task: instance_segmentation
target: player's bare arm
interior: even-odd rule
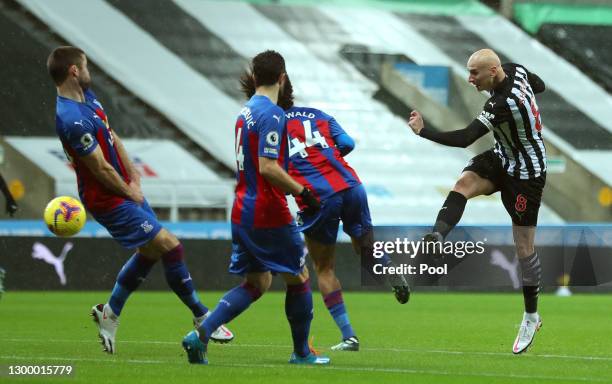
[[[136,185],[140,186],[140,174],[135,167],[131,161],[123,144],[119,136],[113,130],[113,135],[119,157],[121,158],[121,160],[125,167],[131,182],[135,183]]]
[[[105,187],[121,196],[132,200],[140,204],[142,204],[144,200],[142,193],[129,186],[120,176],[116,171],[105,159],[101,149],[98,147],[87,155],[79,158],[92,173]]]
[[[127,172],[130,179],[129,187],[133,189],[135,193],[139,195],[143,195],[140,184],[140,174],[134,166],[129,157],[121,140],[117,134],[113,130],[113,135],[118,154],[121,160],[125,167]]]
[[[264,157],[259,157],[259,170],[263,177],[273,185],[294,196],[300,196],[308,207],[303,211],[308,215],[313,214],[320,209],[320,201],[315,197],[310,189],[298,183],[286,172],[279,166],[276,160]]]
[[[276,159],[267,158],[262,156],[263,157],[259,157],[259,169],[262,176],[273,185],[281,189],[285,192],[297,196],[303,191],[304,187],[298,183],[280,167]]]
[[[448,146],[466,148],[472,144],[481,137],[489,132],[488,128],[481,122],[477,118],[473,121],[464,129],[445,132],[441,132],[425,128],[422,116],[418,111],[412,111],[408,124],[415,134],[434,142]]]

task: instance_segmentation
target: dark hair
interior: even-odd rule
[[[69,69],[72,65],[77,65],[80,69],[84,61],[83,56],[85,55],[84,51],[79,48],[71,46],[60,46],[52,51],[47,60],[47,69],[49,74],[57,86],[61,85],[66,79],[68,77]]]
[[[283,110],[287,110],[294,106],[294,101],[293,88],[288,74],[285,78],[283,87],[279,93],[277,105],[281,107]],[[246,98],[249,99],[254,95],[256,91],[255,80],[253,75],[250,71],[245,71],[240,78],[240,87]]]
[[[285,71],[285,62],[283,57],[277,51],[267,50],[257,55],[252,59],[251,66],[251,73],[253,74],[256,87],[273,85],[278,82],[279,78]]]

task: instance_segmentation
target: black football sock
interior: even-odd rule
[[[437,217],[435,224],[433,228],[433,232],[439,232],[445,238],[451,230],[452,230],[462,217],[467,201],[466,197],[460,193],[454,191],[450,191]]]
[[[525,258],[519,258],[519,262],[521,267],[522,275],[523,294],[524,298],[525,312],[529,313],[533,313],[537,312],[538,295],[540,290],[542,269],[539,258],[535,251],[533,254]]]

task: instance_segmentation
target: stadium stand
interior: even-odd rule
[[[609,47],[609,37],[612,32],[612,2],[599,0],[581,1],[567,1],[545,2],[547,3],[528,1],[516,2],[513,6],[513,18],[524,30],[533,35],[542,43],[573,64],[607,91],[612,93],[612,58]]]
[[[602,87],[606,89],[608,93],[612,93],[612,52],[609,48],[609,36],[612,36],[612,26],[602,25],[544,24],[539,30],[536,37],[544,44],[551,48],[559,55],[565,58],[570,62],[575,65]]]
[[[420,140],[409,132],[403,116],[397,116],[384,104],[375,99],[380,86],[366,78],[354,64],[344,59],[340,51],[342,46],[365,40],[354,38],[351,27],[337,21],[337,15],[326,15],[317,7],[280,7],[233,2],[196,1],[184,0],[147,7],[140,2],[91,1],[85,15],[76,16],[77,10],[59,13],[59,8],[70,8],[71,0],[61,0],[62,7],[29,0],[19,1],[66,39],[84,48],[92,59],[124,86],[155,107],[195,141],[214,153],[225,164],[233,163],[233,132],[230,128],[242,100],[231,80],[240,74],[247,59],[262,50],[274,48],[284,53],[299,102],[320,108],[335,116],[358,142],[358,148],[348,160],[358,171],[368,189],[374,218],[378,224],[403,222],[428,223],[436,216],[441,201],[471,155],[466,151],[445,148]],[[416,59],[404,50],[406,38],[414,44],[435,48],[416,32],[398,38],[384,27],[366,35],[365,44],[377,53],[397,54]],[[507,217],[497,197],[477,199],[469,205],[465,218],[465,223],[506,223]],[[350,10],[371,23],[383,17],[401,21],[388,12]],[[427,58],[432,63],[462,67],[437,49]],[[561,222],[559,216],[545,207],[540,218],[544,222]],[[170,28],[164,20],[165,14],[171,14],[176,21]],[[100,36],[103,25],[112,25],[113,31]],[[95,25],[85,27],[87,17],[96,17]],[[237,16],[250,23],[228,23]],[[74,28],[85,29],[77,35],[70,34]],[[159,77],[159,70],[172,75]],[[128,53],[138,49],[138,57]]]
[[[213,83],[216,87],[234,99],[243,99],[236,79],[248,66],[248,60],[242,57],[220,38],[213,34],[192,17],[184,12],[173,2],[164,0],[142,1],[132,1],[110,0],[108,2],[153,36],[168,49],[178,56],[191,67]],[[160,22],[162,18],[166,20],[172,20],[172,23]]]
[[[2,1],[0,5],[0,32],[7,37],[1,47],[4,57],[12,55],[20,58],[19,65],[5,65],[0,68],[0,74],[7,83],[1,90],[4,99],[10,98],[14,100],[15,105],[27,105],[27,111],[4,104],[5,108],[2,112],[4,122],[3,135],[20,135],[55,136],[55,90],[46,70],[46,58],[53,48],[66,42],[48,32],[48,28],[41,30],[36,21],[28,18],[8,2]],[[162,124],[146,119],[154,110],[140,108],[138,99],[117,87],[114,81],[107,76],[93,63],[90,69],[97,95],[104,101],[105,108],[111,118],[116,131],[123,137],[140,137],[163,138],[172,136]]]
[[[75,3],[69,0],[63,0],[52,3],[33,1],[19,1],[70,43],[81,47],[87,52],[89,57],[129,90],[137,95],[164,115],[192,140],[215,155],[217,159],[231,169],[234,165],[233,142],[233,132],[217,128],[225,127],[227,121],[233,121],[239,105],[230,99],[205,78],[199,75],[185,63],[107,2],[100,0],[89,1],[87,7],[72,7]]]
[[[53,48],[68,43],[39,21],[23,10],[21,6],[11,1],[0,1],[0,32],[9,37],[0,47],[0,51],[4,57],[20,57],[19,65],[1,66],[0,73],[6,84],[0,91],[7,100],[13,100],[12,104],[4,104],[2,134],[7,136],[42,137],[55,137],[55,91],[46,71],[46,57]],[[93,78],[96,93],[103,102],[114,130],[123,138],[167,139],[175,142],[184,148],[200,162],[205,174],[212,173],[216,181],[208,188],[194,188],[199,196],[173,203],[171,196],[176,195],[175,180],[158,180],[157,197],[152,196],[155,192],[151,187],[152,205],[162,217],[175,219],[179,217],[196,219],[225,219],[227,215],[227,195],[222,200],[216,195],[218,190],[229,193],[227,178],[234,174],[229,168],[189,138],[161,114],[109,76],[93,62],[89,66]],[[38,183],[42,175],[31,177],[32,166],[36,166],[36,158],[45,157],[45,153],[32,152],[18,159],[30,165],[7,164],[5,174],[23,181],[26,185],[28,203],[21,206],[20,217],[39,217],[41,208],[52,195],[42,196],[33,190],[42,188]],[[53,173],[43,178],[57,184],[50,193],[57,194],[61,184]],[[76,196],[74,178],[70,174],[71,194]],[[54,138],[54,152],[62,152],[58,141]],[[11,146],[11,139],[3,143]]]
[[[2,66],[0,71],[7,86],[0,89],[1,93],[14,100],[16,105],[28,105],[28,113],[19,108],[6,108],[2,112],[5,122],[2,133],[8,135],[20,135],[55,136],[54,127],[55,92],[46,72],[45,61],[48,54],[55,47],[69,43],[22,9],[20,5],[12,1],[0,1],[0,27],[4,36],[12,36],[0,46],[3,55],[17,55],[23,59],[18,66]],[[121,137],[138,138],[168,139],[179,143],[207,166],[224,177],[232,177],[233,171],[210,154],[181,131],[164,116],[107,74],[93,62],[89,66],[97,95],[101,99],[110,118],[114,129]]]

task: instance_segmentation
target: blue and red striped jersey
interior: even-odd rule
[[[259,172],[259,157],[263,156],[272,159],[277,159],[278,163],[286,170],[288,163],[285,119],[283,110],[271,101],[268,97],[261,95],[254,95],[245,105],[238,116],[235,126],[236,141],[235,145],[237,166],[235,196],[231,217],[233,223],[254,228],[277,228],[290,224],[293,220],[289,210],[284,192],[267,181]]]
[[[335,138],[347,134],[333,117],[317,109],[294,106],[285,112],[289,144],[289,172],[291,176],[303,185],[308,186],[320,200],[324,200],[338,192],[362,184],[356,173],[348,164],[341,155],[340,151],[336,146]],[[296,201],[301,209],[305,208],[299,196]]]
[[[79,195],[86,208],[93,213],[107,213],[123,202],[124,198],[107,189],[91,172],[81,161],[80,157],[88,155],[99,146],[102,151],[107,162],[113,166],[126,183],[131,182],[114,143],[113,133],[102,105],[97,99],[93,91],[89,90],[84,91],[85,102],[80,102],[57,95],[56,104],[56,132],[63,146],[65,153],[73,165],[76,172]]]

